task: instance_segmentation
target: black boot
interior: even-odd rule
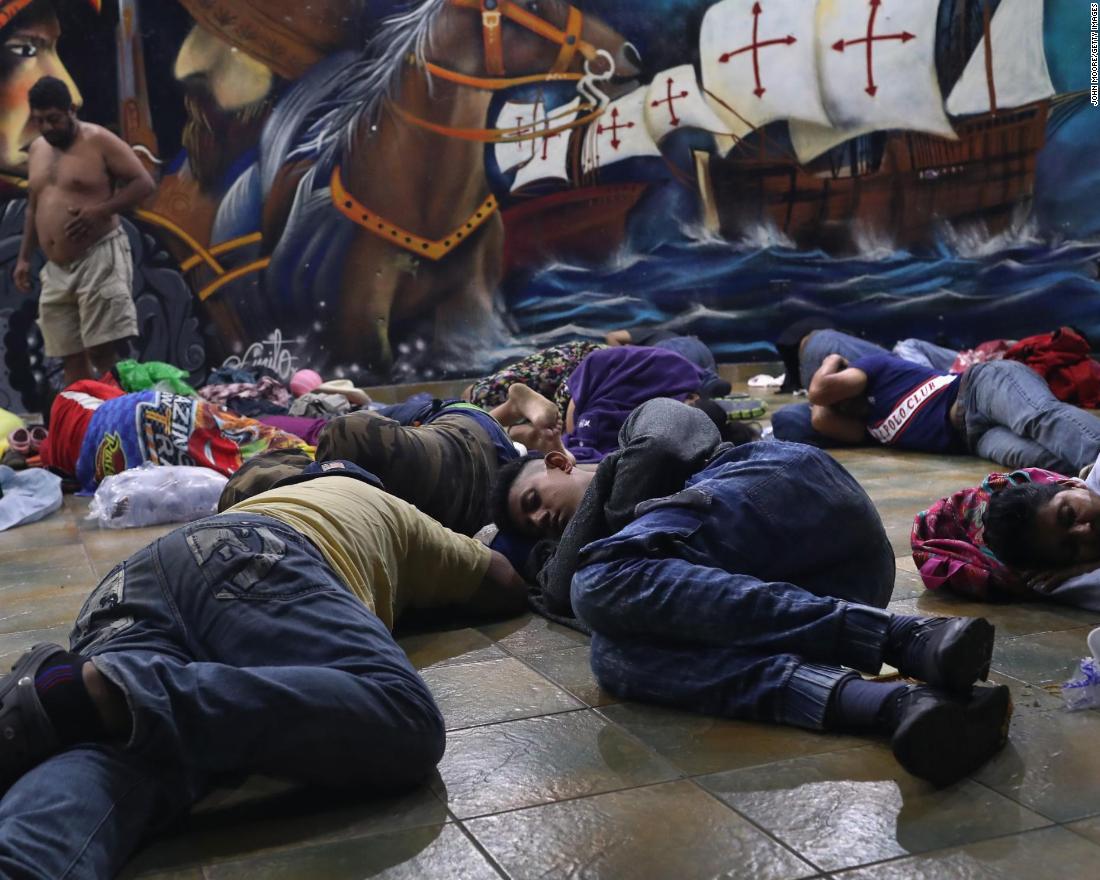
[[[891,741],[893,753],[902,767],[912,774],[940,787],[949,785],[975,771],[1007,743],[1012,706],[1009,690],[1006,686],[973,687],[967,696],[946,693],[928,686],[911,686],[898,699],[895,711],[896,724]]]
[[[884,657],[885,662],[896,667],[903,675],[955,692],[968,693],[975,681],[988,679],[994,641],[995,627],[983,618],[964,618],[930,617],[918,620],[906,626],[897,634],[889,633]]]

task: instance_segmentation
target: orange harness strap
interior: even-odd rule
[[[330,181],[332,202],[341,214],[367,231],[388,242],[419,256],[437,261],[445,257],[466,240],[498,211],[498,203],[491,193],[464,222],[442,239],[432,240],[421,237],[389,222],[380,215],[368,209],[347,191],[343,183],[339,165],[333,171]]]
[[[424,67],[432,76],[467,87],[489,91],[496,91],[514,87],[539,83],[562,81],[579,81],[584,77],[581,73],[546,73],[499,79],[493,79],[465,74],[442,67],[432,62],[425,62]],[[408,63],[416,64],[415,58],[409,58]]]
[[[501,13],[498,8],[498,0],[480,0],[485,66],[486,71],[493,76],[503,76],[505,72],[503,57],[503,39],[501,23]]]
[[[583,13],[574,6],[570,6],[565,31],[565,38],[558,56],[551,70],[552,73],[561,73],[568,69],[577,51],[583,24]]]
[[[581,37],[584,20],[583,13],[573,6],[569,7],[565,30],[561,30],[542,18],[528,11],[512,0],[448,0],[452,6],[479,12],[481,16],[486,71],[491,76],[485,77],[459,73],[428,62],[425,66],[434,76],[469,87],[492,90],[550,80],[581,80],[583,75],[565,73],[577,52],[592,62],[599,56],[596,47]],[[544,39],[561,46],[557,59],[549,72],[532,76],[506,77],[503,58],[503,17]]]
[[[563,122],[546,129],[532,130],[531,126],[519,126],[511,128],[495,129],[461,128],[447,126],[417,117],[393,102],[387,102],[387,106],[394,114],[407,123],[442,136],[481,143],[519,143],[535,140],[578,128],[600,117],[604,112],[598,108],[572,121]],[[589,108],[593,105],[583,105],[582,110]]]

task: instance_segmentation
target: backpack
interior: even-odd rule
[[[966,488],[936,502],[929,508],[916,515],[911,533],[911,548],[916,567],[926,587],[931,590],[945,589],[979,601],[991,601],[1018,592],[1022,585],[1019,576],[1001,563],[983,543],[984,515],[990,495],[1008,486],[1030,482],[1049,483],[1064,479],[1063,475],[1037,468],[1027,468],[1008,473],[991,473],[980,486]]]

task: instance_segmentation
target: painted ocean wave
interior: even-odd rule
[[[554,264],[537,273],[508,302],[509,313],[519,331],[515,344],[543,345],[580,336],[597,338],[610,328],[655,324],[702,337],[721,359],[769,359],[776,356],[771,343],[787,325],[807,316],[826,316],[841,327],[887,345],[899,338],[917,336],[955,347],[968,347],[990,338],[1016,338],[1070,323],[1100,344],[1100,241],[1043,241],[1028,225],[992,237],[980,229],[946,230],[931,252],[922,254],[891,248],[881,238],[867,237],[862,252],[844,257],[790,248],[766,229],[756,230],[736,244],[717,239],[702,229],[685,229],[685,238],[642,253],[620,253],[600,267]]]

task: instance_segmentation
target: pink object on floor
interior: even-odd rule
[[[319,386],[324,382],[323,378],[316,372],[310,369],[303,369],[296,372],[291,378],[289,384],[290,391],[295,397],[299,397],[313,390]]]

